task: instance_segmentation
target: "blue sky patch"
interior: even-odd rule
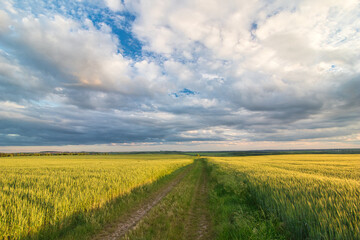
[[[187,96],[195,95],[200,94],[198,92],[190,90],[191,89],[185,88],[177,92],[170,94],[173,96],[177,98],[185,96]]]

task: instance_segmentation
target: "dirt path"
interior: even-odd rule
[[[185,239],[198,240],[205,240],[212,239],[211,227],[210,216],[207,205],[208,201],[208,186],[207,184],[208,178],[205,167],[203,162],[202,171],[196,184],[195,191],[192,201],[189,213],[188,214],[188,220],[186,224],[186,235]]]
[[[163,188],[159,190],[148,199],[140,206],[136,209],[135,209],[130,213],[120,219],[115,225],[105,229],[103,232],[93,238],[95,240],[114,240],[118,239],[123,236],[131,229],[135,227],[139,221],[145,217],[147,213],[163,199],[189,172],[191,167],[187,167],[187,169],[185,170]]]

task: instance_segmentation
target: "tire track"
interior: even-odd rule
[[[193,165],[188,167],[180,174],[173,180],[155,194],[154,194],[139,207],[130,213],[123,217],[122,216],[121,220],[116,224],[115,231],[113,226],[111,229],[106,229],[100,234],[95,237],[94,240],[115,240],[120,238],[126,234],[130,230],[136,226],[146,215],[149,211],[159,203],[175,186],[179,184],[182,179],[188,174]]]

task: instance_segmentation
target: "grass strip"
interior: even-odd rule
[[[207,164],[207,170],[210,176],[209,191],[210,197],[210,211],[212,214],[215,235],[215,239],[220,240],[238,240],[251,239],[258,240],[262,239],[266,240],[277,239],[287,239],[282,223],[275,218],[268,215],[259,207],[249,193],[249,189],[246,183],[246,177],[234,171],[224,170],[218,165],[209,161]]]

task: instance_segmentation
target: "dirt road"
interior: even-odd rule
[[[164,187],[158,191],[137,208],[130,213],[120,219],[116,224],[112,224],[110,227],[106,228],[99,234],[92,239],[96,240],[115,240],[120,238],[126,234],[129,230],[136,226],[137,223],[146,216],[147,213],[155,206],[175,187],[188,173],[191,167],[190,166],[174,179],[170,182]]]
[[[106,229],[94,239],[115,240],[124,237],[127,239],[172,239],[176,236],[176,239],[197,240],[209,240],[213,238],[212,229],[212,223],[209,212],[208,199],[208,175],[206,171],[206,163],[203,159],[195,160],[194,164],[186,169],[173,180],[155,193],[139,207],[127,215],[122,217],[117,223]],[[150,211],[153,207],[154,211]],[[169,193],[169,197],[165,198],[166,197]]]

